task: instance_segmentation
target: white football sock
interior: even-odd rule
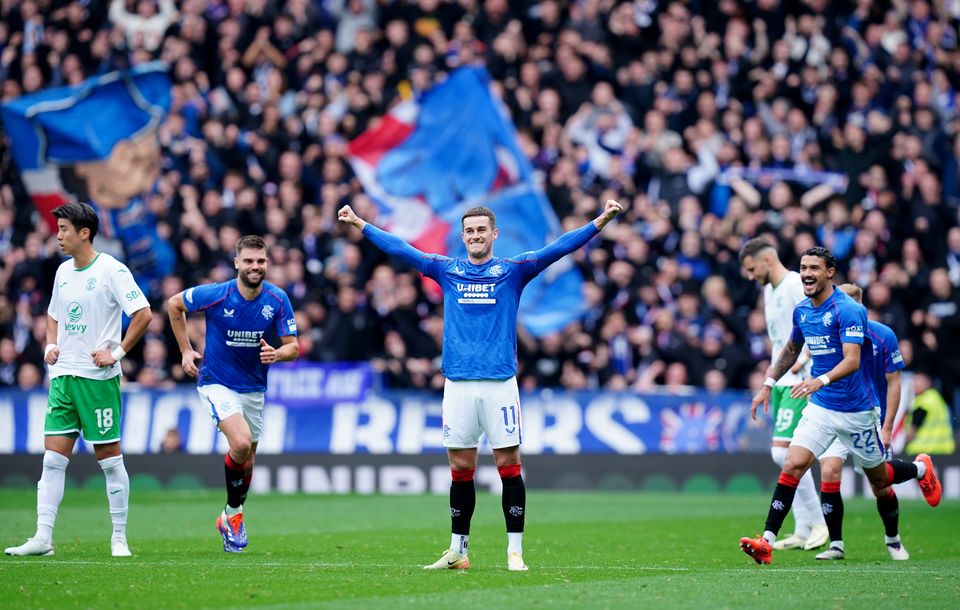
[[[468,551],[468,547],[469,535],[452,534],[450,549],[462,555],[467,555]]]
[[[926,463],[922,461],[918,460],[912,463],[917,467],[917,478],[918,480],[924,477],[926,473]]]
[[[763,533],[763,537],[768,543],[772,545],[776,541],[777,537],[773,532],[769,530],[765,530]]]
[[[508,553],[516,552],[522,554],[522,540],[523,532],[507,532],[508,540]]]
[[[65,471],[69,463],[69,458],[57,452],[48,450],[44,453],[42,474],[37,486],[37,530],[34,538],[41,542],[49,544],[52,539],[52,533],[60,504],[63,498],[65,482]]]
[[[841,540],[836,540],[838,541],[831,540],[829,544],[829,548],[835,548],[840,550],[841,551],[845,551],[844,544],[845,543]]]
[[[113,538],[125,538],[125,530],[127,521],[129,492],[129,478],[123,462],[123,456],[120,455],[99,460],[98,462],[104,473],[106,481],[106,489],[110,513],[113,526]]]
[[[885,543],[889,545],[890,544],[897,544],[901,543],[901,539],[899,535],[899,533],[897,536],[891,537],[885,535]]]
[[[224,508],[224,513],[227,517],[231,517],[243,513],[243,505],[236,507],[232,507],[227,504]]]
[[[784,465],[786,456],[788,451],[788,447],[776,446],[771,446],[770,453],[771,451],[771,456],[775,464],[782,469]]]

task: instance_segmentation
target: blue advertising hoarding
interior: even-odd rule
[[[729,453],[764,450],[769,446],[770,428],[767,418],[750,421],[750,396],[744,392],[711,393],[695,390],[681,394],[649,394],[542,390],[521,395],[523,452],[527,455],[619,454],[623,455]],[[374,390],[374,376],[367,365],[330,366],[306,363],[271,371],[259,453],[400,454],[442,453],[441,396],[435,392]],[[184,452],[196,454],[221,453],[226,450],[225,440],[217,432],[208,409],[191,386],[180,386],[170,391],[124,389],[123,444],[125,454],[159,453],[164,438],[172,427],[179,431]],[[0,393],[0,453],[43,453],[43,423],[46,406],[46,391]]]

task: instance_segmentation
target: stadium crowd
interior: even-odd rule
[[[0,94],[3,100],[159,58],[171,64],[174,83],[170,113],[160,130],[163,173],[146,201],[161,234],[176,248],[176,273],[151,287],[155,321],[124,368],[127,377],[147,386],[164,386],[184,378],[161,302],[186,286],[232,277],[233,245],[242,233],[263,234],[271,245],[270,280],[288,291],[297,311],[302,355],[314,361],[372,361],[392,387],[442,387],[438,369],[442,319],[437,298],[412,271],[389,261],[360,236],[335,222],[336,207],[349,200],[363,217],[377,217],[346,160],[346,145],[400,99],[416,97],[458,65],[485,64],[517,127],[522,144],[562,225],[571,229],[594,217],[607,197],[622,200],[628,212],[575,259],[585,278],[583,321],[540,339],[520,332],[520,385],[647,390],[656,386],[757,387],[769,353],[758,287],[744,279],[736,255],[745,239],[764,233],[776,239],[787,267],[797,268],[799,252],[817,243],[833,250],[841,264],[840,276],[863,286],[870,313],[896,330],[909,367],[930,372],[946,396],[953,396],[960,373],[960,51],[958,1],[698,0],[182,0],[1,0],[0,5]],[[32,209],[6,142],[0,144],[0,385],[30,387],[42,383],[46,304],[59,257],[55,238]]]

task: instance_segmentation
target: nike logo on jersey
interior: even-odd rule
[[[66,281],[64,282],[63,282],[58,286],[61,287],[61,288],[67,285],[69,283]]]
[[[229,318],[235,317],[234,316],[235,309],[224,309],[224,317]]]

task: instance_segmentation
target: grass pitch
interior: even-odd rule
[[[448,501],[442,496],[253,496],[246,505],[250,545],[243,555],[225,554],[213,524],[223,501],[223,492],[133,492],[128,536],[133,558],[112,558],[109,554],[109,519],[104,492],[68,489],[55,530],[56,556],[48,558],[0,558],[0,608],[288,608],[311,607],[364,608],[717,608],[960,608],[960,503],[948,500],[934,510],[919,501],[901,501],[901,533],[912,560],[892,563],[883,545],[882,527],[872,501],[856,500],[846,502],[845,540],[849,559],[842,562],[815,562],[811,552],[776,552],[772,566],[757,566],[737,549],[739,536],[756,534],[762,525],[769,496],[529,492],[524,557],[531,571],[514,574],[506,571],[506,541],[499,498],[481,493],[473,522],[470,571],[426,572],[420,566],[436,559],[449,543]],[[31,490],[0,490],[0,546],[17,545],[35,530],[35,495]]]

